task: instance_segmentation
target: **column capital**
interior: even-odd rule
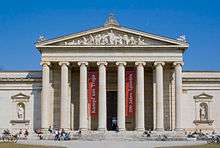
[[[59,62],[59,64],[60,66],[65,65],[69,66],[70,64],[70,63],[66,61],[63,61]]]
[[[146,62],[140,61],[136,61],[138,62],[135,62],[136,67],[137,66],[141,65],[144,66],[146,65]]]
[[[50,66],[51,64],[51,62],[47,61],[41,61],[40,64],[42,66]]]
[[[88,63],[89,62],[82,61],[78,62],[78,64],[79,66],[84,65],[86,65],[87,67]]]
[[[165,64],[165,62],[157,61],[159,62],[154,62],[154,66],[158,66],[159,65],[164,66]]]
[[[104,61],[99,61],[101,62],[97,62],[98,67],[99,66],[102,65],[107,66],[108,63]]]
[[[184,62],[182,61],[177,61],[179,62],[175,62],[174,61],[173,66],[177,66],[178,65],[183,66],[184,64]]]
[[[117,66],[122,65],[124,66],[128,63],[125,62],[116,62],[116,63]]]

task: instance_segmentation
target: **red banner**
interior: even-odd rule
[[[135,70],[126,70],[125,76],[126,82],[126,116],[133,116],[135,113],[135,90],[136,90],[135,88],[136,72]]]
[[[98,114],[98,72],[93,70],[89,70],[91,71],[88,71],[88,97],[89,105],[89,109],[91,116],[97,116]]]

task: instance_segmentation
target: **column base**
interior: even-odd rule
[[[125,132],[127,130],[124,128],[119,128],[119,132]]]
[[[103,132],[108,130],[105,128],[98,128],[98,131],[103,131]]]
[[[84,128],[79,128],[80,131],[88,131],[90,129]]]
[[[60,129],[64,129],[66,131],[70,131],[71,129],[72,128],[68,128],[60,127]]]
[[[164,131],[164,128],[156,128],[155,131]]]
[[[184,131],[183,128],[175,128],[174,131]]]
[[[143,128],[135,128],[135,131],[140,132],[144,132],[146,130]]]

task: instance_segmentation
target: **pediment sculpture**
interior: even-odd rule
[[[116,33],[112,30],[110,30],[110,31],[93,35],[94,34],[87,35],[89,36],[84,36],[78,39],[73,39],[72,41],[68,41],[64,42],[64,45],[68,46],[79,45],[98,45],[96,46],[103,45],[115,46],[120,45],[118,46],[123,45],[131,46],[140,45],[145,45],[147,44],[143,38],[142,36],[136,36],[125,34],[121,35],[123,34]]]

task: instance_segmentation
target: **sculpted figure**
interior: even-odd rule
[[[145,44],[144,39],[142,41],[141,36],[139,36],[138,41],[138,45],[144,45]]]
[[[64,45],[68,45],[68,42],[64,42]]]
[[[112,30],[108,33],[110,44],[113,45],[114,45],[115,41],[116,37],[115,39],[115,35]]]
[[[24,109],[22,105],[20,104],[17,109],[17,113],[18,119],[24,119]]]
[[[130,38],[130,43],[131,45],[135,45],[136,43],[136,41],[133,36]]]
[[[80,45],[82,42],[79,40],[77,40],[76,45]]]
[[[200,105],[200,120],[208,120],[208,113],[207,108],[207,104],[203,103],[202,103]]]
[[[125,44],[125,45],[129,45],[130,41],[127,35],[123,35],[123,40]]]
[[[94,44],[95,40],[93,36],[91,34],[89,38],[88,44]]]
[[[119,35],[117,37],[117,42],[120,46],[121,45],[123,44],[122,37],[123,36]]]
[[[74,40],[70,42],[64,42],[65,45],[76,45],[76,43],[74,41]]]
[[[87,45],[88,43],[87,39],[85,38],[87,37],[83,37],[82,44]]]
[[[102,40],[103,40],[103,44],[106,45],[110,44],[109,43],[108,35],[103,35]]]
[[[99,34],[95,36],[95,43],[96,45],[100,45],[101,43],[101,34]]]

